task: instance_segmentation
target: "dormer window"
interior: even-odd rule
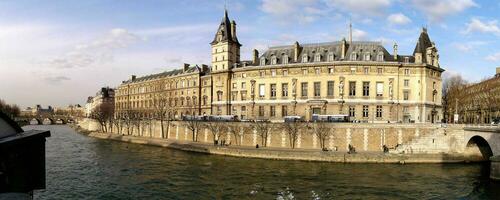
[[[370,53],[366,53],[364,56],[364,60],[366,61],[370,61],[371,60],[371,56]]]
[[[409,57],[405,57],[404,60],[405,63],[409,63]]]
[[[382,52],[380,52],[377,56],[377,61],[382,62],[384,61],[384,56]]]
[[[354,51],[352,54],[351,52],[351,56],[350,60],[353,61],[357,60],[357,55]]]
[[[321,54],[320,53],[316,53],[315,57],[314,62],[320,62],[321,60]]]
[[[288,64],[289,59],[288,55],[283,55],[282,58],[282,64]]]
[[[308,62],[308,58],[307,54],[304,54],[302,57],[302,61],[303,63],[307,63]]]
[[[275,55],[274,54],[271,58],[271,65],[276,65],[277,63],[277,59]]]
[[[330,52],[328,55],[328,60],[329,62],[333,62],[334,60],[334,56],[333,52]]]
[[[262,66],[264,66],[266,64],[266,60],[264,56],[262,59],[261,57],[260,64]]]

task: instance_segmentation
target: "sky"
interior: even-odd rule
[[[133,74],[140,76],[180,68],[183,63],[198,64],[210,64],[210,45],[223,15],[225,4],[230,18],[236,21],[238,38],[242,46],[241,53],[242,59],[250,59],[252,48],[262,52],[270,46],[289,45],[296,41],[300,43],[313,43],[335,41],[348,36],[350,20],[353,26],[353,40],[381,41],[390,53],[393,45],[397,42],[399,54],[412,54],[422,27],[427,27],[431,39],[439,50],[441,67],[447,70],[443,76],[460,74],[471,83],[494,75],[496,67],[500,66],[500,0],[258,0],[96,0],[0,0],[0,98],[23,107],[37,105],[66,106],[70,104],[84,104],[87,97],[94,95],[103,86],[116,87]]]

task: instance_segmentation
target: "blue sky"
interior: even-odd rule
[[[18,0],[13,1],[0,1],[0,74],[3,80],[0,86],[0,99],[26,106],[37,104],[61,106],[78,103],[83,104],[87,96],[93,95],[101,86],[117,86],[132,74],[145,75],[180,67],[184,63],[198,64],[210,62],[210,43],[223,14],[224,0],[148,0],[136,1],[114,0],[62,0],[58,1]],[[381,41],[391,53],[393,42],[398,42],[400,54],[411,54],[422,27],[427,27],[431,38],[436,44],[440,53],[441,65],[449,74],[460,74],[470,81],[477,81],[493,75],[496,67],[500,65],[500,13],[500,1],[490,0],[269,0],[226,0],[230,18],[237,20],[239,41],[243,44],[241,58],[249,60],[251,49],[265,50],[268,46],[292,44],[295,40],[301,43],[325,42],[339,40],[348,35],[349,19],[353,24],[354,40]]]

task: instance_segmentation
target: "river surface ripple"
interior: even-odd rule
[[[150,146],[95,139],[77,133],[67,126],[52,125],[46,126],[25,126],[26,129],[50,130],[52,135],[46,142],[47,189],[35,191],[35,199],[250,199],[500,199],[500,183],[493,182],[488,179],[489,166],[485,164],[350,164],[252,159],[200,154]]]

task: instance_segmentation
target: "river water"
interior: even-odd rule
[[[229,157],[186,152],[157,147],[103,140],[88,137],[77,133],[67,126],[49,125],[23,127],[28,129],[50,130],[52,135],[46,142],[47,189],[35,192],[35,199],[250,199],[500,199],[500,184],[488,180],[488,164],[409,164],[405,165],[391,164],[349,164],[253,159]]]

